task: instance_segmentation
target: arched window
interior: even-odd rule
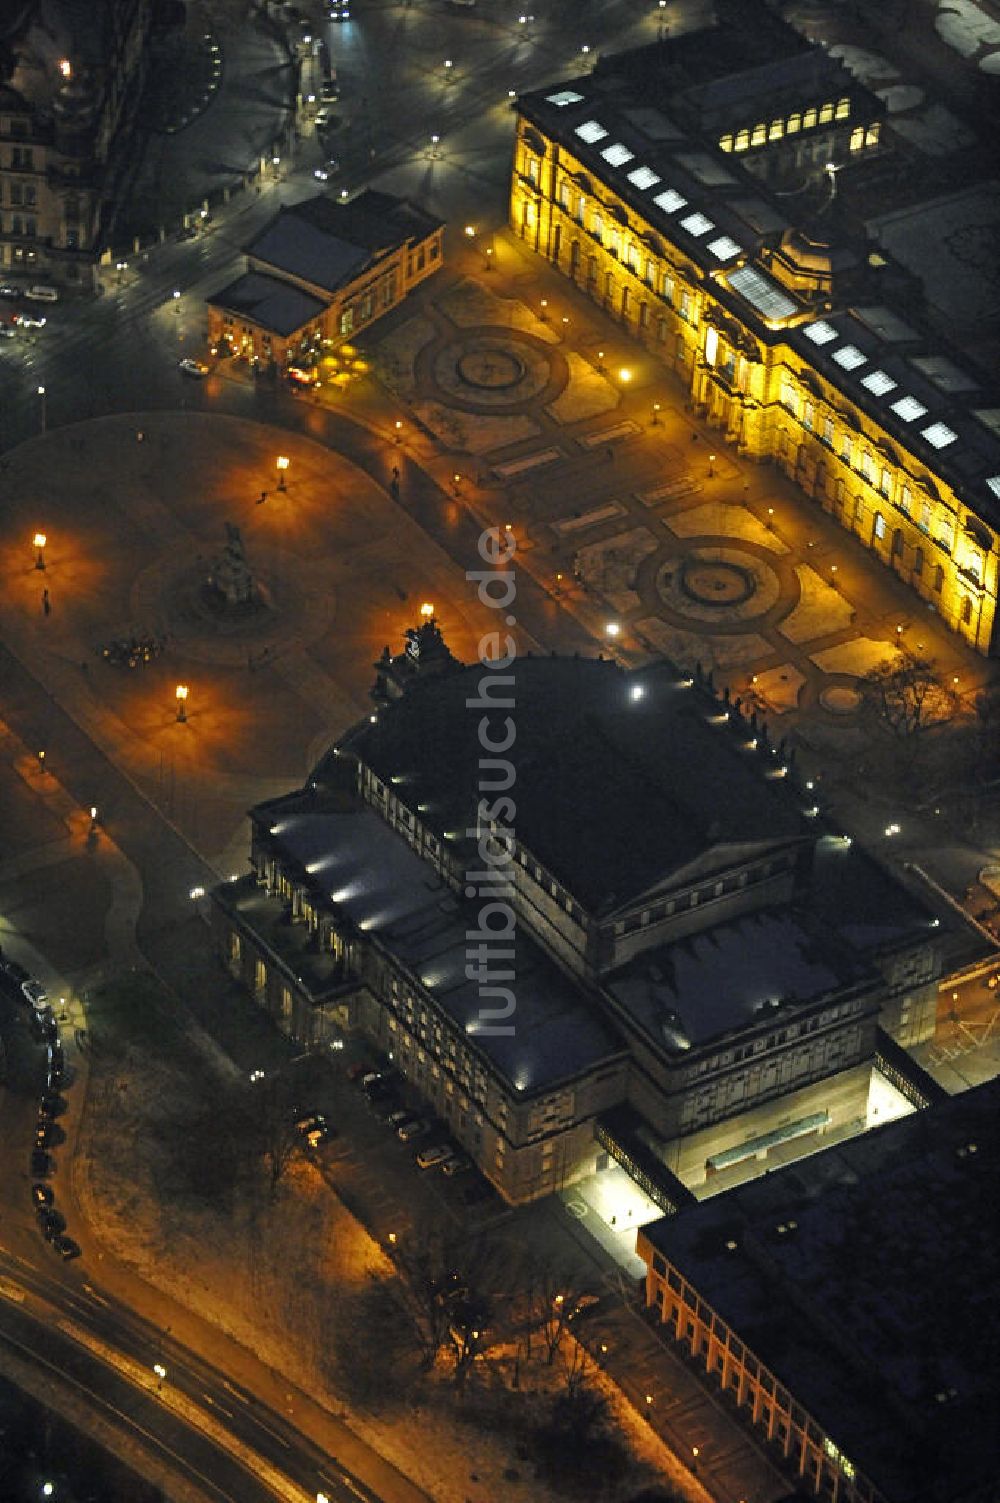
[[[961,613],[961,618],[962,624],[968,624],[971,622],[972,608],[972,599],[967,596],[963,598]]]
[[[874,526],[873,530],[875,539],[880,541],[884,539],[886,528],[885,518],[880,512],[876,512],[874,520]]]
[[[902,529],[898,528],[893,531],[891,550],[892,555],[897,557],[902,555],[904,548],[904,541]]]

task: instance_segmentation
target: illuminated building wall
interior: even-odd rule
[[[592,75],[519,100],[509,220],[522,242],[551,263],[682,381],[697,412],[747,459],[775,462],[817,506],[835,518],[981,654],[992,651],[997,592],[1000,477],[1000,401],[916,325],[893,311],[873,269],[834,248],[813,243],[782,216],[742,165],[744,153],[766,146],[773,130],[800,139],[844,113],[843,135],[833,167],[879,146],[879,121],[850,118],[850,99],[832,99],[714,138],[710,147],[689,138],[664,114]]]

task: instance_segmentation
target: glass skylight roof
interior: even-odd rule
[[[584,96],[578,93],[568,90],[562,90],[550,96],[546,96],[546,101],[559,107],[563,107],[577,103],[582,102]]]
[[[615,143],[601,151],[601,156],[611,165],[617,167],[622,166],[634,159],[635,154],[621,143]]]
[[[989,477],[986,482],[993,494],[1000,498],[1000,475]]]
[[[740,253],[742,247],[729,236],[723,235],[709,243],[709,249],[718,260],[722,261],[728,260]]]
[[[593,144],[603,139],[608,135],[608,131],[601,126],[597,121],[590,120],[575,128],[575,134],[588,144]]]
[[[938,421],[922,431],[921,436],[936,449],[942,449],[957,440],[957,434],[942,422]]]
[[[706,233],[716,226],[701,212],[697,211],[680,220],[681,226],[694,236],[698,237]]]
[[[838,337],[836,332],[826,321],[818,321],[805,328],[805,334],[811,341],[818,345],[823,345]]]
[[[844,369],[852,370],[865,363],[867,358],[858,348],[850,344],[842,347],[832,355],[833,360]]]
[[[628,180],[641,190],[645,190],[657,184],[663,179],[648,166],[642,166],[628,173]]]
[[[925,415],[928,409],[913,397],[908,395],[891,404],[891,410],[906,422],[912,421]]]
[[[936,356],[912,357],[910,363],[926,377],[943,390],[951,392],[970,391],[976,390],[979,384],[972,376],[945,357]]]
[[[672,188],[657,195],[654,199],[654,203],[667,213],[673,213],[688,204],[686,198]]]
[[[898,383],[885,372],[879,369],[873,371],[861,380],[861,385],[877,396],[881,396],[896,388]]]
[[[743,296],[748,302],[768,319],[775,320],[787,318],[796,312],[796,305],[777,284],[751,266],[744,266],[727,275],[729,285]]]

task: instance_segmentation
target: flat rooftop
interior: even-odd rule
[[[672,1263],[828,1434],[846,1458],[895,1503],[941,1503],[991,1496],[1000,1472],[1000,1262],[996,1232],[997,1187],[1000,1182],[1000,1082],[994,1081],[797,1162],[642,1228],[644,1237]]]

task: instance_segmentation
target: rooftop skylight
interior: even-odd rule
[[[635,154],[621,143],[615,143],[601,151],[601,155],[611,166],[619,167],[634,159]]]
[[[913,397],[908,395],[891,404],[891,410],[906,422],[912,421],[925,415],[928,409]]]
[[[882,370],[878,369],[873,371],[861,380],[861,385],[877,396],[881,396],[896,388],[898,383]]]
[[[847,344],[833,354],[833,360],[844,369],[852,370],[865,363],[867,358],[853,345]]]
[[[648,166],[641,166],[628,174],[628,180],[641,190],[646,190],[657,184],[663,179]]]
[[[708,243],[708,248],[717,259],[721,261],[729,260],[740,253],[742,247],[729,236],[724,235]]]
[[[996,497],[1000,498],[1000,475],[987,478],[986,483],[988,487]]]
[[[936,449],[942,449],[957,440],[957,434],[942,422],[938,421],[922,431],[921,436]]]
[[[560,108],[577,103],[582,102],[584,96],[571,90],[564,90],[546,97],[546,101],[555,105]]]
[[[654,203],[667,213],[674,213],[686,205],[688,200],[675,190],[671,188],[660,193],[653,199]]]
[[[738,292],[755,308],[770,320],[786,319],[796,312],[796,305],[775,282],[751,266],[744,266],[728,274],[729,285]]]
[[[699,237],[714,228],[713,222],[697,210],[680,221],[682,227],[695,237]]]
[[[596,120],[590,120],[575,128],[575,134],[588,144],[593,144],[603,139],[609,134]]]
[[[818,321],[806,327],[804,335],[817,345],[823,345],[838,337],[836,332],[826,321]]]

